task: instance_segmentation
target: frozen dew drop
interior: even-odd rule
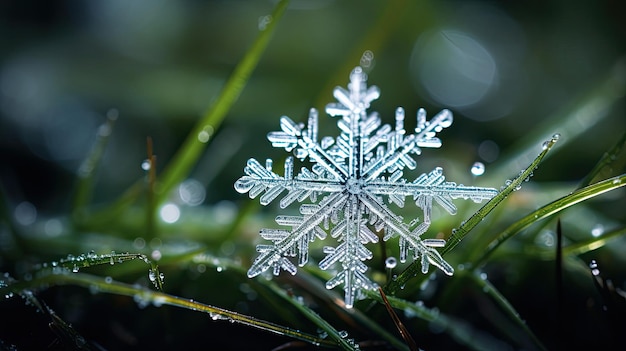
[[[600,274],[600,269],[599,271],[598,265],[596,261],[597,260],[591,260],[589,266],[591,270],[592,275],[597,276]]]
[[[601,224],[597,224],[591,229],[591,233],[593,237],[597,237],[601,236],[604,232],[604,226]]]
[[[394,257],[388,257],[385,261],[385,265],[387,269],[392,269],[396,267],[397,265],[397,259]]]
[[[150,160],[146,159],[142,161],[141,168],[145,171],[149,171],[151,167],[151,163]]]
[[[471,170],[470,170],[473,176],[480,176],[484,174],[485,170],[485,165],[481,162],[476,162],[472,165]]]
[[[156,282],[157,276],[156,272],[154,270],[150,270],[148,276],[150,281],[154,283]]]

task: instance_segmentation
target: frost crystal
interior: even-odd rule
[[[417,111],[417,125],[411,135],[404,128],[405,111],[398,107],[395,113],[395,128],[382,124],[376,112],[368,113],[369,104],[380,96],[380,90],[375,86],[366,87],[367,76],[359,66],[351,72],[348,88],[336,87],[333,93],[338,102],[327,104],[326,113],[338,118],[337,125],[341,133],[337,138],[318,136],[318,110],[310,109],[307,125],[299,124],[284,115],[280,120],[281,131],[269,132],[268,138],[272,145],[293,153],[301,161],[309,160],[313,165],[310,169],[303,166],[295,176],[293,156],[286,158],[283,177],[273,171],[272,160],[268,159],[263,166],[254,158],[248,160],[244,175],[235,182],[235,189],[241,193],[248,193],[251,199],[260,196],[261,205],[267,205],[285,192],[280,201],[280,207],[285,208],[296,201],[305,203],[300,206],[300,216],[278,215],[275,223],[291,229],[261,229],[260,236],[272,243],[257,245],[258,255],[248,273],[248,277],[254,277],[269,269],[277,276],[281,269],[296,275],[297,268],[290,258],[296,256],[299,267],[305,265],[309,257],[309,243],[318,238],[323,241],[329,235],[338,241],[337,245],[324,247],[325,257],[318,264],[323,271],[338,265],[335,276],[325,284],[329,290],[343,283],[346,306],[351,308],[363,289],[373,289],[377,287],[365,274],[368,268],[363,262],[374,257],[365,244],[378,242],[379,236],[375,233],[383,231],[382,240],[399,237],[400,261],[405,262],[408,256],[421,260],[422,272],[427,274],[430,263],[449,275],[453,274],[453,267],[446,262],[435,248],[444,246],[445,240],[420,238],[430,226],[433,200],[451,214],[457,213],[452,199],[470,199],[476,202],[491,198],[498,192],[494,189],[460,185],[446,181],[441,167],[410,181],[403,178],[404,168],[415,169],[417,164],[412,155],[420,155],[422,148],[438,148],[443,144],[436,134],[453,123],[453,118],[450,110],[443,110],[427,122],[425,109]],[[409,196],[424,213],[420,224],[415,218],[409,225],[389,208],[385,200],[402,208]]]

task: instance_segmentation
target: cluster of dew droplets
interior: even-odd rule
[[[2,277],[0,277],[0,288],[5,288],[12,284],[12,283],[16,281],[8,274],[10,273],[4,273]],[[15,295],[10,291],[4,294],[5,299],[11,298]]]
[[[542,150],[547,150],[553,146],[560,138],[560,133],[555,133],[550,140],[545,141],[542,145]],[[516,180],[507,179],[504,184],[499,190],[502,191],[509,187]],[[524,182],[528,182],[533,175],[532,171],[524,178]],[[528,170],[522,169],[519,173],[516,179],[521,177]],[[521,182],[512,190],[517,191],[521,189]]]

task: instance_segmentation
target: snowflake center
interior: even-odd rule
[[[347,191],[352,194],[357,194],[361,193],[363,187],[363,183],[360,179],[354,178],[350,178],[346,181],[345,186]]]

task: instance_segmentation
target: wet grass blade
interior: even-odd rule
[[[62,272],[49,271],[48,274],[41,274],[29,281],[19,281],[6,286],[0,287],[0,292],[3,296],[10,293],[19,294],[25,291],[56,285],[72,285],[87,288],[93,291],[131,297],[143,304],[151,304],[155,306],[168,305],[209,314],[214,321],[222,320],[249,326],[262,330],[304,341],[317,346],[334,347],[336,343],[321,339],[316,336],[253,317],[195,301],[137,286],[109,280],[104,280],[103,278],[83,273],[69,274]]]
[[[537,221],[547,218],[571,206],[613,190],[617,189],[626,185],[626,173],[622,175],[605,180],[578,190],[571,194],[556,200],[532,212],[507,228],[495,239],[486,248],[477,259],[472,260],[475,268],[485,263],[488,258],[501,244]]]
[[[166,167],[158,181],[157,194],[157,203],[161,203],[163,199],[167,197],[171,189],[184,180],[200,156],[214,132],[219,128],[226,115],[241,93],[254,69],[257,65],[286,9],[289,2],[288,0],[281,0],[276,5],[271,15],[272,20],[267,25],[259,34],[255,41],[237,66],[222,90],[216,101],[209,109],[191,131],[183,144]]]

